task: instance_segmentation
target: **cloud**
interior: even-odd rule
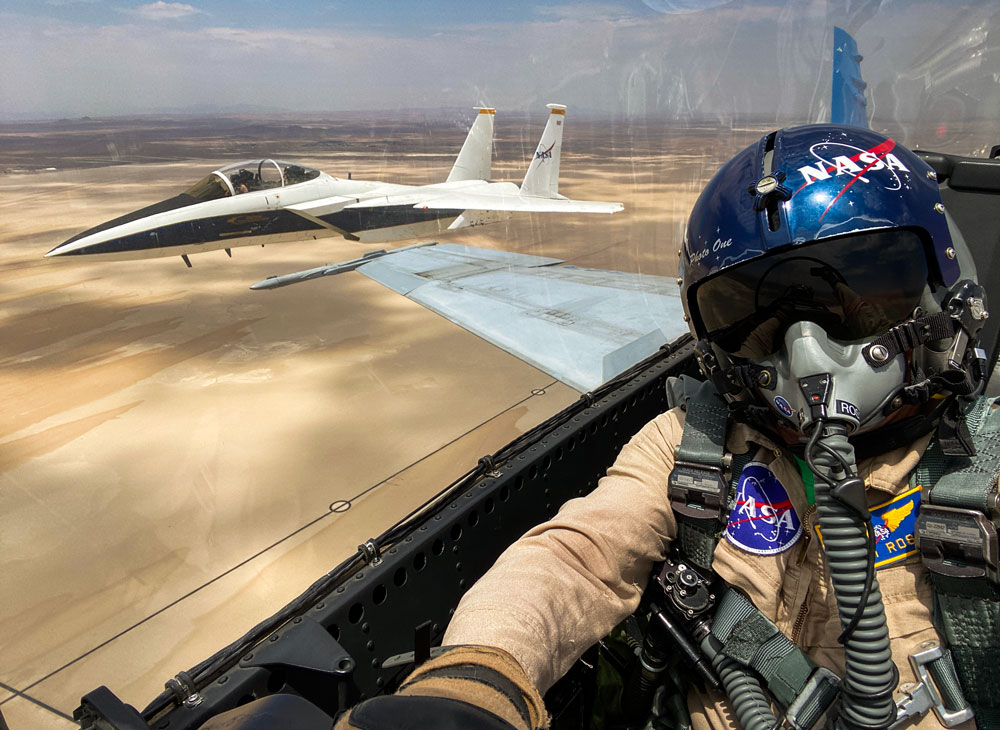
[[[830,26],[836,22],[853,29],[866,55],[864,66],[871,108],[879,118],[916,119],[934,96],[945,103],[944,87],[954,88],[953,75],[962,70],[963,107],[942,106],[952,117],[965,112],[1000,119],[1000,93],[992,74],[997,65],[978,28],[1000,28],[1000,11],[977,0],[919,0],[888,6],[862,22],[842,12],[838,0],[740,0],[698,13],[659,14],[634,1],[635,16],[616,4],[579,3],[572,14],[564,1],[523,20],[486,23],[460,18],[430,34],[403,32],[370,24],[296,25],[285,27],[139,21],[138,10],[130,11],[132,22],[104,24],[0,12],[9,41],[0,45],[0,98],[6,100],[0,118],[150,114],[166,109],[238,109],[253,105],[302,113],[308,111],[454,107],[484,103],[509,113],[538,111],[547,102],[566,103],[572,110],[668,120],[714,118],[742,129],[750,118],[778,126],[827,118],[830,81]],[[162,2],[144,5],[159,12],[189,5]],[[942,25],[929,29],[925,20],[932,11],[942,18]]]
[[[734,0],[643,0],[644,4],[652,9],[665,14],[684,14],[707,10],[724,5]]]
[[[139,7],[134,10],[136,14],[149,20],[157,20],[174,19],[189,16],[202,12],[188,4],[180,3],[166,2],[163,0],[156,0],[156,2],[146,4]]]
[[[617,3],[585,2],[576,2],[567,4],[553,5],[544,5],[533,8],[533,15],[551,20],[578,20],[609,19],[636,16],[635,12]]]

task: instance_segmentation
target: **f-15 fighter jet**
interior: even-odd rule
[[[446,182],[419,186],[336,178],[296,163],[267,159],[240,162],[220,168],[179,195],[86,230],[48,252],[46,256],[83,255],[114,259],[136,259],[180,255],[190,267],[189,254],[241,246],[334,236],[367,243],[395,241],[504,220],[513,212],[615,213],[624,209],[621,203],[571,200],[557,194],[560,152],[566,106],[549,103],[550,116],[521,186],[511,182],[489,182],[491,174],[494,108],[478,108],[478,114]]]

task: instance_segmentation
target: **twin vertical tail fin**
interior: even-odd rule
[[[830,122],[868,128],[867,108],[865,96],[866,83],[862,80],[860,64],[863,58],[858,51],[855,39],[843,29],[835,26],[834,31],[833,68]]]
[[[521,195],[548,198],[560,198],[558,191],[558,182],[561,146],[566,107],[558,104],[548,104],[551,113],[524,179],[520,188]]]
[[[487,180],[491,179],[493,133],[495,109],[490,108],[477,107],[478,113],[474,122],[470,129],[465,142],[447,179],[448,182],[470,180]]]

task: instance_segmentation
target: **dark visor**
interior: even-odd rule
[[[921,298],[928,276],[924,246],[917,233],[898,229],[860,234],[817,242],[733,267],[704,282],[695,292],[702,334],[730,354],[756,360],[778,351],[788,326],[797,321],[812,321],[822,326],[833,340],[852,341],[874,336],[909,318]]]

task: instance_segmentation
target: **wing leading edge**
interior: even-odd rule
[[[433,209],[456,209],[482,211],[511,212],[535,212],[600,213],[611,214],[624,210],[623,204],[616,202],[574,200],[565,198],[546,198],[515,194],[511,194],[507,191],[493,192],[491,189],[494,184],[490,184],[484,191],[466,192],[459,191],[419,202],[414,207]]]
[[[562,260],[448,244],[371,253],[364,258],[263,281],[252,288],[272,288],[313,278],[355,270],[448,319],[583,393],[591,390],[687,332],[675,280],[662,277],[564,266]]]

